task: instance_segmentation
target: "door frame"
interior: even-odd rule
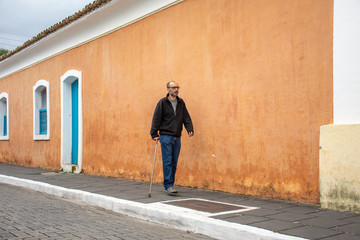
[[[82,109],[82,72],[75,70],[68,70],[61,78],[61,167],[64,172],[69,172],[80,173],[82,169],[82,146],[83,138],[82,134],[83,132]],[[72,140],[71,106],[72,102],[71,97],[71,84],[76,80],[78,80],[78,164],[76,165],[72,164],[71,160]]]

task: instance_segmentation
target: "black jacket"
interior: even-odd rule
[[[187,132],[193,132],[193,126],[191,118],[187,110],[185,103],[181,98],[177,97],[178,102],[175,115],[174,110],[170,101],[168,98],[169,94],[167,96],[161,99],[158,103],[154,112],[150,133],[152,138],[159,137],[158,132],[159,130],[161,135],[169,135],[179,137],[180,138],[184,123]]]

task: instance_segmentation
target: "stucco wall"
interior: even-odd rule
[[[149,133],[153,111],[158,100],[166,94],[165,83],[173,79],[181,85],[180,95],[185,101],[194,123],[195,137],[183,136],[176,183],[181,185],[268,197],[314,202],[319,202],[319,161],[318,146],[320,125],[332,123],[332,20],[333,2],[328,0],[314,1],[296,0],[292,1],[198,0],[187,0],[127,27],[10,76],[0,80],[0,92],[8,92],[11,104],[10,140],[0,142],[1,161],[59,169],[60,164],[60,76],[72,68],[82,72],[83,88],[83,170],[87,173],[149,181],[151,172],[154,144]],[[50,82],[51,100],[51,139],[47,141],[32,141],[32,87],[40,78]],[[162,182],[161,162],[159,156],[154,177],[156,182]]]
[[[9,101],[9,140],[4,141],[0,141],[0,161],[15,164],[40,167],[55,169],[59,169],[60,149],[60,114],[58,114],[60,101],[59,75],[59,65],[56,59],[52,59],[16,74],[0,80],[0,85],[1,91],[8,93]],[[35,141],[33,133],[33,87],[41,79],[49,80],[49,86],[50,102],[51,106],[50,111],[51,118],[50,131],[52,136],[50,140],[40,141]]]
[[[353,125],[329,125],[321,127],[320,149],[320,199],[322,207],[340,210],[355,211],[360,212],[360,179],[359,175],[360,169],[360,137],[360,126],[358,123]]]

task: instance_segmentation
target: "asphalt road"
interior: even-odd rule
[[[96,207],[60,198],[18,187],[2,184],[0,184],[0,239],[212,239],[207,236],[169,228],[164,226],[126,216]]]

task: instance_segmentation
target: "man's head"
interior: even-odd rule
[[[178,94],[180,88],[177,83],[172,81],[173,82],[168,82],[167,85],[167,87],[169,94],[170,95],[175,98],[179,95]]]

